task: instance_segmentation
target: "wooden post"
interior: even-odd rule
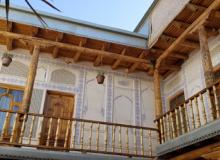
[[[40,47],[41,46],[35,45],[34,48],[31,61],[29,68],[28,76],[26,81],[26,85],[24,91],[23,99],[22,103],[22,107],[24,112],[28,112],[29,110],[32,94],[34,83],[36,75],[38,63]]]
[[[160,75],[158,69],[155,69],[154,72],[154,90],[155,94],[154,92],[155,96],[155,108],[156,118],[160,116],[161,114],[162,116],[162,103],[161,94],[160,79]]]
[[[204,69],[205,82],[207,87],[213,85],[213,84],[215,80],[214,74],[213,71],[213,67],[210,54],[208,43],[207,34],[204,26],[201,26],[198,31],[199,31],[200,48],[201,50],[202,59],[203,71]]]

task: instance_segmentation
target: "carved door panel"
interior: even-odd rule
[[[46,99],[45,107],[44,111],[44,115],[50,117],[54,117],[52,118],[45,118],[43,122],[41,138],[41,145],[64,147],[67,130],[68,120],[72,119],[74,102],[74,97],[69,95],[64,95],[60,93],[51,93],[49,92]],[[67,144],[69,144],[69,141],[70,135],[67,135]]]

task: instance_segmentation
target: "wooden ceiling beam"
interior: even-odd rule
[[[189,58],[188,54],[184,53],[177,52],[173,52],[170,56],[170,57],[180,59],[187,60]],[[161,54],[166,50],[160,49],[156,48],[158,49],[152,48],[154,49],[149,50],[154,53],[157,52]]]
[[[6,37],[6,47],[8,51],[12,50],[13,48],[13,39],[11,38]],[[12,32],[13,30],[13,22],[8,22],[7,29],[8,32]]]
[[[33,37],[37,37],[37,36],[39,32],[39,28],[37,27],[32,27],[32,31],[31,34]]]
[[[176,65],[167,64],[163,64],[161,67],[161,69],[170,70],[174,71],[178,71],[182,68],[180,66]]]
[[[57,58],[58,56],[59,48],[58,47],[54,47],[53,52],[52,54],[53,58]],[[64,34],[62,33],[58,33],[55,40],[57,42],[61,42],[63,38]]]
[[[37,37],[39,30],[39,28],[37,27],[30,27],[32,28],[31,35],[31,36],[36,37]],[[34,47],[32,44],[29,49],[30,50],[30,54],[33,54],[34,48]],[[40,48],[39,49],[40,51]]]
[[[187,40],[183,41],[180,45],[184,47],[193,48],[194,49],[199,47],[199,42],[189,41],[191,40]],[[176,38],[166,35],[162,35],[160,38],[161,41],[166,41],[168,43],[173,43],[176,39]]]
[[[220,11],[215,10],[211,12],[209,20],[210,19],[211,19],[215,18],[220,19]]]
[[[171,23],[176,26],[176,28],[183,30],[187,29],[190,25],[191,24],[182,21],[176,20],[175,20]],[[206,26],[206,30],[209,37],[218,35],[219,33],[217,29],[209,27]],[[197,32],[196,35],[197,37]],[[176,38],[175,36],[174,38]]]
[[[184,54],[177,53],[173,53],[172,55],[171,53],[171,57],[179,59],[187,60],[189,57],[188,55]]]
[[[31,44],[32,45],[40,45],[42,48],[47,47],[52,47],[56,46],[56,47],[77,52],[81,52],[93,55],[94,56],[102,55],[103,57],[107,57],[112,58],[116,60],[119,59],[124,59],[122,60],[128,62],[133,63],[137,62],[141,63],[144,63],[151,66],[153,65],[149,62],[149,60],[142,59],[130,56],[123,55],[111,52],[88,48],[84,47],[76,46],[76,45],[59,42],[48,40],[42,38],[34,37],[26,35],[4,31],[0,31],[0,36],[5,37],[16,39],[21,39],[27,43]]]
[[[112,66],[112,68],[113,70],[117,68],[120,64],[123,59],[121,58],[120,58],[116,60]],[[127,50],[125,47],[120,54],[124,56]]]
[[[94,66],[100,66],[102,62],[102,56],[100,55],[98,55],[95,60],[94,62]],[[110,47],[110,43],[104,43],[101,49],[103,51],[108,50]]]
[[[207,8],[203,6],[196,4],[189,3],[188,5],[187,3],[187,8],[188,8],[192,11],[194,12],[199,10],[200,11],[205,11]],[[210,17],[207,19],[211,19],[216,18],[220,19],[220,11],[216,10],[213,10],[212,12],[211,10]]]
[[[190,34],[191,34],[197,30],[206,20],[209,16],[210,12],[215,9],[220,5],[220,0],[214,0],[211,5],[194,21],[181,35],[177,38],[161,56],[157,59],[156,68],[159,69],[163,60],[168,57],[177,46],[185,40],[187,35]]]
[[[81,51],[77,51],[74,57],[75,58],[73,58],[75,63],[78,62],[82,53]],[[80,39],[79,46],[79,47],[83,47],[87,42],[87,39],[82,39],[81,41]]]
[[[137,63],[137,62],[133,64],[132,65],[128,70],[128,73],[134,72],[136,69],[140,64],[141,63]],[[143,59],[145,56],[145,51],[143,51],[139,56],[138,58]],[[148,68],[149,70],[149,65]],[[146,70],[146,69],[145,68],[145,70]]]
[[[199,11],[203,11],[207,9],[206,7],[199,5],[191,3],[189,3],[185,6],[193,12]]]

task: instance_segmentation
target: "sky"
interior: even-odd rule
[[[77,19],[90,22],[107,26],[111,27],[118,28],[130,31],[133,31],[150,6],[154,0],[48,0],[51,2],[58,8],[62,11],[58,12],[50,8],[39,0],[29,0],[33,5],[36,9],[44,11]],[[12,4],[23,6],[27,6],[24,0],[11,0]]]

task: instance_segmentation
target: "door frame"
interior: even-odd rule
[[[43,106],[42,109],[42,115],[46,115],[46,112],[45,114],[47,107],[46,109],[47,105],[47,99],[49,94],[58,95],[69,97],[73,98],[72,114],[71,118],[74,118],[75,108],[75,96],[76,98],[75,94],[67,92],[58,91],[50,90],[45,90],[44,101],[45,102],[41,105]],[[43,119],[41,129],[38,131],[41,132],[40,135],[43,136],[42,132],[41,131],[44,125],[44,121]],[[70,132],[69,138],[71,141],[72,136],[71,138],[71,130]],[[42,144],[42,140],[40,138],[39,144]],[[72,130],[72,128],[69,129]]]

